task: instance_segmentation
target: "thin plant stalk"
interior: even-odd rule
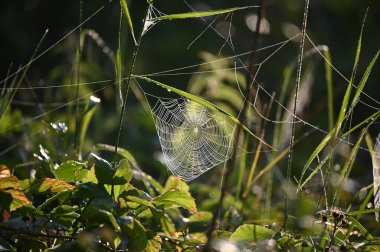
[[[296,83],[296,87],[294,101],[293,115],[296,115],[299,90],[301,80],[301,76],[303,59],[304,46],[305,42],[307,22],[309,5],[309,0],[305,0],[305,4],[302,29],[301,40],[299,50],[298,64],[297,68]],[[289,151],[288,159],[288,163],[286,175],[289,186],[291,182],[291,171],[293,155],[293,149],[295,141],[295,117],[292,117],[292,123]],[[288,213],[288,197],[286,191],[285,196],[284,219],[283,228],[284,232],[286,230],[286,226]]]

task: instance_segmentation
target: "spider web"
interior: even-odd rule
[[[152,113],[166,165],[172,173],[186,181],[190,181],[196,178],[205,172],[226,161],[232,156],[232,144],[234,140],[233,134],[235,126],[226,116],[211,110],[195,102],[193,102],[181,97],[176,99],[162,98],[154,97],[158,100],[151,108]]]

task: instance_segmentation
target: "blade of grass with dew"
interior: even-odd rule
[[[137,44],[137,42],[135,37],[133,25],[130,14],[126,0],[120,0],[121,5],[127,21],[128,25],[130,29],[133,40],[135,44],[136,46]]]
[[[318,146],[313,152],[306,162],[303,168],[299,182],[299,188],[302,188],[301,184],[304,176],[308,167],[319,154],[325,147],[330,141],[333,137],[335,133],[335,129],[333,129],[333,130],[329,132],[329,134],[325,136],[325,137]],[[310,175],[309,178],[310,180]],[[314,172],[313,174],[315,174]],[[304,182],[303,184],[305,184]]]
[[[364,125],[373,122],[371,121],[375,121],[379,118],[380,114],[380,110],[376,112],[375,113],[368,117],[364,120],[353,127],[349,130],[343,134],[342,134],[341,138],[343,138],[349,135],[353,132],[358,129]]]
[[[371,61],[364,74],[361,80],[360,81],[351,104],[350,108],[349,113],[347,113],[346,117],[349,116],[353,109],[356,105],[359,100],[360,95],[367,81],[373,67],[377,60],[380,53],[380,49],[379,49]]]
[[[370,233],[357,219],[352,216],[348,214],[346,214],[347,218],[352,222],[352,224],[356,226],[362,235],[364,235],[364,237],[368,240],[372,240],[373,238],[373,237]]]
[[[181,19],[198,18],[216,15],[224,14],[233,12],[250,8],[256,8],[259,6],[245,6],[241,7],[237,7],[226,9],[208,11],[198,12],[181,13],[175,14],[166,15],[149,19],[146,21],[153,21],[170,20]]]
[[[326,46],[324,51],[323,49],[324,57],[326,58],[325,63],[325,74],[327,89],[328,102],[328,106],[329,130],[331,131],[334,127],[334,103],[333,90],[332,71],[332,67],[330,63],[332,62],[331,55],[329,48]]]
[[[347,87],[343,100],[338,117],[336,123],[335,130],[334,139],[337,139],[339,134],[340,133],[343,122],[346,117],[346,114],[351,94],[352,87],[355,77],[358,65],[361,52],[362,40],[363,33],[365,20],[366,16],[365,15],[363,22],[360,33],[357,47],[355,57],[353,69],[350,80]]]
[[[92,95],[87,103],[83,114],[79,121],[79,157],[81,158],[86,135],[87,133],[88,128],[96,110],[100,101],[100,99],[96,97],[93,96]]]
[[[337,189],[335,191],[332,203],[331,205],[334,205],[338,196],[338,194],[342,185],[343,181],[348,177],[353,165],[358,151],[363,138],[367,130],[367,128],[366,128],[364,129],[363,129],[359,137],[351,151],[348,158],[345,163],[341,172],[339,176]]]
[[[117,49],[116,56],[115,66],[116,70],[117,80],[119,91],[120,104],[122,107],[124,102],[123,100],[123,96],[122,87],[121,82],[122,84],[122,75],[121,58],[120,47],[119,48]],[[119,47],[120,45],[119,43]]]
[[[253,133],[235,117],[230,114],[219,107],[201,98],[183,91],[167,85],[149,78],[143,76],[133,75],[132,76],[133,78],[137,78],[148,82],[156,85],[167,90],[169,90],[182,96],[207,108],[213,111],[219,112],[227,116],[230,120],[236,124],[241,126],[244,130],[256,139],[258,140],[273,150],[276,151],[276,149],[257,136]]]

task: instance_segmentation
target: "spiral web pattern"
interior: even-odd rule
[[[167,168],[175,175],[186,181],[190,181],[212,168],[228,160],[232,154],[233,133],[234,127],[225,116],[196,103],[182,98],[178,99],[169,99],[159,98],[152,108],[152,112]]]

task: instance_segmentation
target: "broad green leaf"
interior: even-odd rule
[[[137,162],[131,153],[127,150],[120,147],[118,147],[118,149],[117,153],[129,161],[133,167],[138,169],[139,167]],[[97,144],[96,147],[99,150],[114,152],[115,150],[115,146],[104,144]]]
[[[95,173],[97,178],[100,183],[112,185],[113,181],[113,177],[114,173],[111,164],[107,161],[92,153],[91,155],[93,158],[95,165]]]
[[[137,203],[137,205],[145,206],[149,208],[153,208],[154,210],[155,206],[154,207],[153,203],[152,203],[144,199],[134,196],[129,195],[127,196],[126,197],[127,200],[132,202]]]
[[[85,163],[70,160],[62,164],[54,171],[55,177],[65,182],[74,182],[81,181],[87,175],[88,171],[86,167]]]
[[[150,238],[147,242],[147,245],[145,249],[146,252],[153,252],[162,251],[161,249],[161,245],[162,241],[161,237],[157,235],[151,239]]]
[[[122,159],[116,167],[114,176],[113,177],[113,184],[116,185],[123,185],[130,182],[130,181],[132,177],[132,171],[129,164],[128,160],[124,159]]]
[[[258,225],[248,224],[244,224],[236,229],[232,234],[230,238],[231,241],[238,242],[258,242],[258,241],[271,238],[276,233],[272,230]]]
[[[172,87],[162,83],[146,77],[142,76],[132,75],[132,77],[144,80],[148,82],[152,83],[165,89],[169,90],[182,96],[207,108],[213,111],[219,112],[225,115],[233,122],[238,125],[239,125],[247,132],[252,136],[273,150],[275,150],[273,147],[257,136],[253,133],[244,125],[236,118],[227,112],[213,104],[201,98],[178,89]]]
[[[180,190],[176,189],[172,189],[155,198],[154,200],[157,204],[158,205],[163,205],[169,208],[172,207],[182,207],[188,210],[193,213],[197,213],[196,205],[194,200],[192,196],[187,192]]]
[[[4,190],[0,190],[0,206],[11,212],[21,207],[32,204],[32,203],[26,196],[22,190],[18,189],[9,188]]]
[[[74,222],[80,215],[76,212],[78,208],[79,207],[66,205],[62,205],[53,209],[50,213],[50,219],[58,224],[67,228],[70,228]]]
[[[108,193],[103,186],[89,182],[90,183],[85,183],[79,184],[73,192],[74,197],[85,199],[103,198],[107,198],[110,197]]]
[[[166,182],[163,191],[165,192],[170,190],[171,189],[178,189],[187,192],[189,192],[189,188],[190,189],[187,183],[179,178],[174,176],[170,176]]]
[[[41,214],[42,209],[44,208],[53,202],[58,201],[60,198],[68,196],[70,193],[71,195],[71,191],[61,191],[59,192],[50,198],[49,198],[43,203],[36,208],[35,213],[36,214]]]
[[[146,232],[144,227],[138,220],[133,218],[129,216],[124,216],[126,217],[119,218],[118,220],[120,224],[122,232],[122,234],[126,235],[127,242],[128,240],[127,246],[130,251],[137,251],[135,252],[145,251],[146,245],[147,247],[147,241],[148,243]]]
[[[216,10],[210,11],[196,12],[182,13],[166,15],[149,19],[146,21],[154,21],[169,20],[180,19],[197,18],[210,16],[223,14],[245,9],[258,7],[256,6],[245,6],[243,7],[238,7],[226,9]]]
[[[132,37],[134,41],[135,45],[137,45],[137,42],[135,37],[134,32],[133,26],[130,14],[126,0],[120,0],[121,5],[127,21],[129,27],[131,32]]]
[[[43,193],[51,193],[49,192],[55,193],[68,190],[71,190],[75,188],[75,186],[69,184],[63,181],[56,179],[49,178],[45,178],[43,179],[29,179],[20,181],[20,185],[22,189],[26,192],[34,194]]]
[[[86,175],[82,180],[83,184],[84,183],[90,182],[96,184],[98,183],[98,179],[96,177],[95,170],[94,166],[92,167],[91,168]]]
[[[113,211],[116,206],[116,205],[111,199],[107,198],[95,198],[90,202],[82,213],[81,218],[83,219],[87,219],[88,222],[94,225],[96,224],[100,224],[109,223],[118,231],[120,231],[120,227],[116,220],[115,216],[113,215]]]

